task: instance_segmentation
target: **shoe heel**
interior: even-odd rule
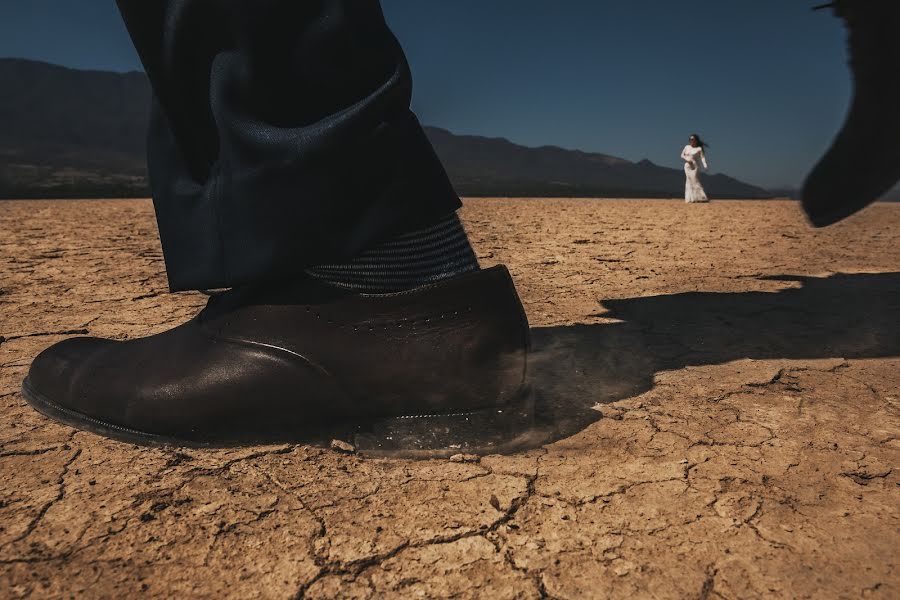
[[[352,434],[353,444],[359,453],[370,456],[417,458],[440,458],[460,454],[475,454],[479,455],[510,452],[539,445],[546,436],[535,427],[534,410],[534,397],[529,387],[524,387],[517,395],[514,401],[505,406],[454,414],[411,415],[381,419],[361,425]]]

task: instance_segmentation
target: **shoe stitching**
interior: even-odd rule
[[[352,328],[353,331],[358,332],[385,330],[407,326],[413,329],[427,325],[432,321],[437,321],[456,317],[466,313],[471,313],[473,309],[471,305],[436,313],[422,317],[410,318],[406,318],[394,321],[382,321],[352,324],[348,322],[337,321],[317,311],[313,311],[312,307],[308,306],[305,307],[306,312],[315,316],[317,320],[324,320],[329,324],[335,325],[339,328]]]
[[[432,418],[467,416],[477,415],[480,411],[475,411],[448,413],[423,414],[411,415],[402,415],[392,418],[397,419],[409,419]]]

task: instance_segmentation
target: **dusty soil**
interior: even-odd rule
[[[0,202],[0,598],[110,597],[365,598],[396,597],[568,598],[589,597],[717,598],[898,598],[900,534],[900,205],[880,205],[825,231],[809,230],[793,202],[726,202],[689,206],[673,201],[469,200],[462,214],[483,264],[507,263],[516,280],[533,328],[536,351],[532,376],[544,399],[542,418],[555,427],[555,441],[514,455],[462,460],[372,459],[307,445],[212,451],[142,449],[53,424],[28,408],[18,390],[31,358],[57,340],[80,334],[128,338],[163,330],[192,316],[206,300],[201,294],[168,295],[151,206],[147,201]]]

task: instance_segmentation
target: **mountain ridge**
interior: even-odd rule
[[[0,58],[0,147],[0,198],[57,197],[146,197],[145,134],[148,118],[150,87],[145,75],[138,71],[123,73],[75,69],[27,59]],[[549,145],[531,147],[518,144],[506,138],[453,133],[441,127],[425,126],[425,130],[460,196],[682,197],[685,177],[681,170],[659,166],[646,159],[635,162],[611,155]],[[704,186],[713,198],[772,198],[769,191],[722,174],[703,174]]]

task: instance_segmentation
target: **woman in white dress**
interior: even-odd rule
[[[704,151],[706,145],[697,134],[692,134],[689,139],[689,144],[685,146],[681,154],[681,158],[685,161],[684,170],[686,175],[685,196],[685,202],[692,203],[709,202],[708,198],[699,180],[699,168],[700,164],[708,170],[708,166]]]

